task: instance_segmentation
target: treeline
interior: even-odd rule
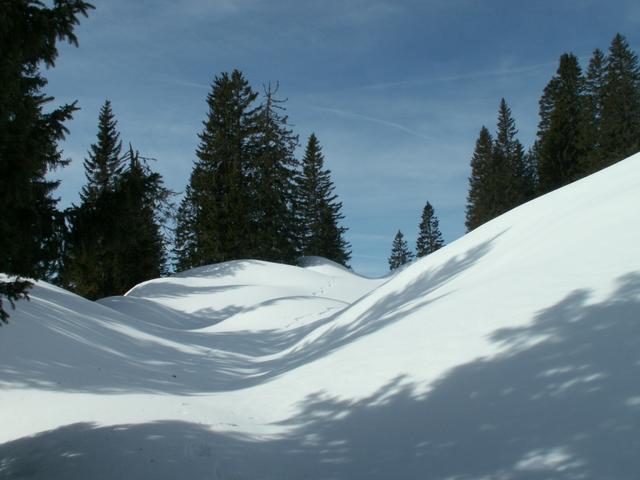
[[[517,136],[517,128],[505,99],[500,102],[496,132],[494,136],[483,125],[477,138],[471,164],[465,222],[468,232],[520,204],[595,172],[640,151],[640,69],[637,56],[622,35],[617,34],[612,41],[607,54],[599,49],[594,51],[586,70],[582,70],[577,57],[569,52],[560,57],[557,72],[545,87],[539,103],[539,120],[536,141],[526,153]]]
[[[504,98],[500,100],[496,128],[494,135],[484,125],[480,130],[472,157],[465,223],[467,232],[526,202],[604,168],[633,154],[640,150],[640,69],[637,56],[622,35],[617,34],[612,41],[607,54],[598,48],[593,52],[586,70],[582,70],[577,57],[569,52],[560,57],[557,72],[547,84],[539,101],[539,124],[535,142],[527,152],[517,137],[518,131],[511,111]],[[444,245],[435,214],[428,201],[423,213],[415,255],[411,250],[402,232],[398,231],[393,239],[389,263],[390,270],[394,270],[416,258],[430,254]]]
[[[276,97],[278,87],[265,86],[262,102],[239,70],[223,73],[215,78],[207,101],[209,109],[196,153],[197,158],[183,199],[178,210],[175,251],[178,270],[240,258],[251,258],[294,264],[299,257],[309,255],[324,256],[345,266],[350,258],[350,248],[344,237],[346,228],[340,225],[342,205],[335,194],[330,171],[324,167],[324,159],[319,141],[314,133],[308,138],[303,159],[299,162],[294,155],[299,141],[290,128],[282,100]]]
[[[110,101],[106,101],[99,113],[97,137],[84,162],[86,178],[78,203],[62,213],[53,194],[59,183],[50,179],[50,172],[67,164],[58,145],[68,132],[65,125],[77,108],[76,103],[45,109],[52,99],[42,92],[47,83],[40,70],[41,66],[53,67],[58,54],[57,41],[78,42],[73,30],[93,6],[81,0],[58,0],[52,4],[34,0],[16,2],[0,2],[0,222],[0,292],[0,324],[8,318],[6,305],[26,296],[30,283],[26,278],[46,278],[91,299],[123,293],[137,283],[175,269],[179,270],[240,258],[253,258],[293,264],[300,256],[319,255],[346,265],[352,252],[344,236],[342,205],[335,194],[330,171],[325,167],[321,145],[314,133],[308,138],[302,160],[295,157],[300,140],[290,127],[283,100],[277,97],[278,86],[267,85],[260,96],[238,70],[216,76],[206,100],[208,108],[189,181],[177,210],[160,174],[153,170],[151,160],[140,155],[131,144],[124,149]],[[575,54],[562,54],[557,71],[545,88],[540,103],[537,138],[527,152],[517,137],[518,131],[507,101],[501,99],[495,134],[482,126],[472,156],[465,224],[469,231],[525,202],[621,160],[640,149],[640,69],[638,59],[623,36],[616,34],[606,54],[596,48],[584,72]],[[427,201],[420,223],[415,255],[421,257],[438,250],[444,243],[433,207]],[[415,257],[399,230],[393,242],[389,265],[392,271]]]
[[[399,229],[392,242],[391,253],[388,262],[390,270],[392,271],[409,262],[415,258],[420,258],[428,255],[438,250],[444,246],[444,240],[441,232],[439,228],[439,221],[431,204],[427,201],[422,211],[421,220],[418,227],[419,231],[416,242],[415,257],[413,252],[409,248],[408,242],[405,240],[404,235]]]
[[[80,0],[60,0],[51,6],[35,0],[0,3],[0,154],[0,271],[7,275],[0,278],[0,324],[8,319],[6,305],[26,296],[31,283],[23,278],[44,278],[91,299],[123,293],[141,281],[159,276],[173,268],[184,269],[233,259],[250,258],[292,263],[304,255],[322,255],[346,266],[351,255],[338,199],[316,135],[310,135],[301,161],[294,156],[299,140],[289,126],[283,100],[276,98],[278,87],[267,86],[261,99],[238,70],[216,76],[207,99],[208,111],[196,152],[196,161],[177,213],[171,201],[175,193],[166,188],[160,174],[152,169],[152,162],[130,146],[124,150],[111,104],[107,100],[99,112],[97,137],[84,162],[86,182],[81,191],[79,203],[61,213],[53,193],[59,182],[48,180],[49,172],[68,163],[57,144],[68,134],[64,124],[77,108],[75,103],[45,112],[44,105],[52,100],[42,92],[47,83],[40,71],[41,65],[54,66],[58,40],[78,44],[73,30],[93,6]]]

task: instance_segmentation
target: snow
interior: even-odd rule
[[[249,260],[213,265],[140,284],[125,295],[93,303],[44,282],[36,283],[29,302],[21,302],[0,335],[0,478],[55,478],[358,479],[423,478],[449,480],[484,479],[637,479],[640,466],[640,227],[636,218],[640,196],[640,154],[603,171],[519,207],[431,255],[384,279],[367,279],[327,260],[310,256],[301,268]]]

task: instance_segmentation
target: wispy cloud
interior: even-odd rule
[[[211,87],[208,85],[201,83],[193,82],[177,79],[164,79],[163,82],[169,83],[173,85],[184,87],[199,89],[204,90],[209,90]]]
[[[382,89],[400,87],[408,87],[421,86],[431,84],[464,81],[489,78],[496,78],[529,74],[547,70],[558,63],[555,61],[528,65],[502,68],[463,73],[403,80],[390,82],[386,82],[364,85],[356,88],[371,89]]]
[[[314,110],[330,113],[345,118],[364,121],[388,127],[402,131],[408,134],[426,141],[430,142],[437,141],[434,137],[427,135],[422,132],[413,129],[399,123],[390,121],[383,119],[345,110],[312,105],[308,107]]]

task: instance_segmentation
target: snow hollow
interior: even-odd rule
[[[40,281],[32,290],[30,302],[20,302],[0,336],[0,478],[67,479],[143,478],[164,479],[532,479],[638,479],[640,466],[640,154],[512,210],[435,253],[384,279],[366,279],[321,258],[308,258],[301,268],[250,260],[208,266],[140,284],[123,296],[92,302]]]

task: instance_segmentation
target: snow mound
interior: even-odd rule
[[[298,265],[308,270],[329,275],[352,277],[356,274],[349,268],[323,257],[315,256],[303,256],[298,261]]]
[[[636,479],[640,468],[640,253],[640,230],[636,208],[640,201],[640,154],[603,171],[519,207],[386,279],[368,280],[323,259],[310,258],[302,268],[250,260],[204,267],[136,286],[127,295],[93,303],[39,281],[29,303],[20,303],[10,325],[0,331],[0,426],[0,478],[313,478],[358,479],[419,478],[458,480],[483,479]]]

